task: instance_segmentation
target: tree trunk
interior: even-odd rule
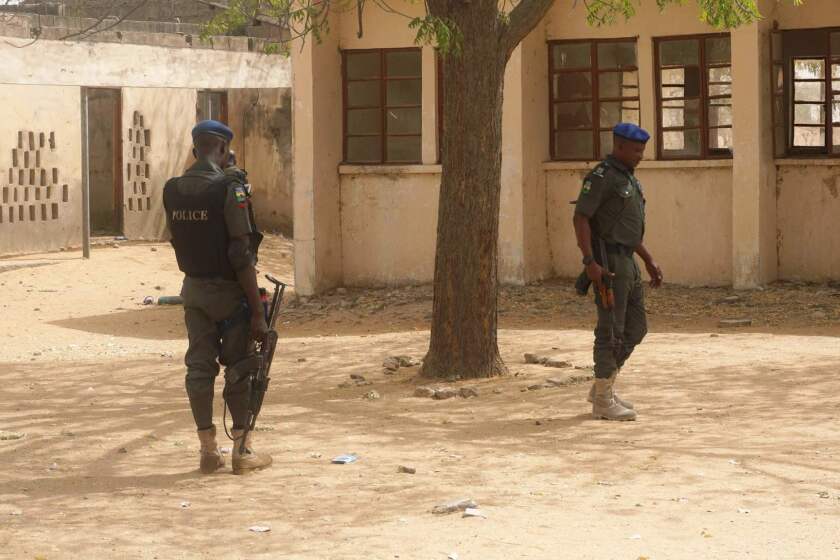
[[[503,374],[506,370],[499,353],[497,341],[498,241],[500,196],[501,130],[504,72],[508,56],[501,44],[496,1],[474,0],[468,2],[429,2],[431,14],[451,18],[464,35],[461,52],[444,55],[443,94],[442,175],[440,190],[434,282],[434,299],[430,346],[424,362],[423,374],[428,376],[472,378],[487,377]],[[443,14],[435,8],[448,8]]]

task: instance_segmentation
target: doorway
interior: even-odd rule
[[[92,236],[119,236],[123,234],[123,201],[121,113],[121,93],[119,89],[87,88],[88,121],[88,166],[90,186],[90,228]]]

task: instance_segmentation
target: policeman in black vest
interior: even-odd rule
[[[246,422],[249,393],[249,376],[258,366],[253,342],[266,334],[267,327],[256,278],[257,249],[263,236],[257,231],[243,173],[226,173],[222,170],[229,164],[229,145],[234,133],[221,122],[209,120],[198,124],[192,132],[196,162],[183,176],[170,179],[165,185],[163,197],[167,220],[179,268],[185,275],[182,291],[189,345],[185,358],[187,370],[186,387],[201,446],[200,470],[204,473],[212,473],[225,465],[216,441],[216,429],[213,423],[213,404],[214,382],[222,363],[225,367],[224,398],[232,416],[233,472],[237,474],[271,465],[271,456],[253,451],[250,440],[253,433],[249,431],[244,453],[239,452]]]

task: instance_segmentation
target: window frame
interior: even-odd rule
[[[547,40],[548,56],[548,82],[549,136],[550,157],[551,161],[596,161],[604,158],[608,154],[601,154],[600,134],[611,129],[600,127],[600,102],[611,102],[634,101],[639,104],[639,117],[640,125],[642,115],[640,94],[641,80],[638,63],[638,36],[630,37]],[[554,98],[553,83],[555,75],[569,73],[578,73],[589,71],[592,81],[592,97],[567,101],[592,102],[592,127],[588,129],[579,129],[559,128],[555,127],[555,104],[559,101]],[[590,130],[593,135],[593,147],[590,159],[556,157],[555,152],[555,138],[557,130],[578,130],[583,131]],[[600,70],[598,66],[598,45],[604,43],[632,43],[636,48],[636,65],[620,69],[612,69]],[[635,71],[637,76],[636,93],[635,97],[600,98],[600,74],[619,72],[623,71]],[[586,68],[578,67],[555,70],[553,63],[553,46],[560,44],[590,44],[590,66]]]
[[[422,54],[422,47],[399,47],[393,48],[341,49],[342,103],[342,164],[351,165],[416,165],[422,163],[422,115],[423,111],[422,88],[423,75]],[[387,110],[392,108],[407,109],[419,109],[421,116],[421,128],[418,134],[397,133],[392,135],[387,132]],[[376,78],[357,79],[348,81],[347,74],[347,54],[379,53],[380,62],[380,76]],[[421,92],[420,104],[415,105],[387,105],[387,86],[389,80],[419,80]],[[379,134],[349,134],[347,125],[349,109],[380,109],[380,121]],[[420,58],[420,73],[416,76],[387,77],[387,54],[394,52],[416,52]],[[348,107],[348,83],[353,82],[372,81],[379,81],[379,88],[380,104],[376,106],[368,106]],[[381,140],[379,161],[348,161],[348,137],[374,137],[379,136]],[[405,161],[389,161],[387,157],[388,137],[416,137],[420,139],[420,152],[417,160]]]
[[[225,89],[199,89],[196,93],[196,121],[199,122],[199,115],[200,105],[199,100],[201,95],[204,94],[219,95],[219,117],[217,120],[225,124],[229,124],[229,106],[228,91]],[[212,115],[207,115],[208,119],[212,118]]]
[[[709,96],[709,68],[732,67],[731,42],[731,33],[722,33],[714,33],[662,36],[653,38],[653,61],[655,96],[656,138],[657,142],[656,153],[657,160],[669,161],[696,160],[732,159],[733,149],[709,149],[709,131],[713,128],[728,128],[734,131],[734,112],[733,123],[727,126],[710,127],[708,105],[711,100],[729,97],[731,102],[734,94]],[[700,105],[700,155],[690,156],[685,155],[673,156],[664,155],[664,129],[662,119],[663,102],[662,91],[662,67],[660,59],[660,46],[663,41],[697,40],[699,49],[698,56],[698,65],[700,69],[700,93],[699,97]],[[730,38],[730,59],[728,64],[717,63],[711,64],[706,63],[706,40],[712,38]],[[670,127],[669,130],[694,130],[696,127]],[[665,69],[678,66],[665,66]],[[732,88],[734,80],[729,83]]]
[[[831,34],[840,32],[840,27],[836,26],[788,29],[775,29],[769,35],[770,60],[771,128],[773,132],[773,154],[776,159],[794,158],[833,159],[840,159],[840,147],[835,153],[834,127],[832,109],[835,93],[840,103],[840,90],[833,89],[832,64],[840,64],[840,52],[832,53]],[[817,104],[817,102],[795,102],[795,82],[816,82],[822,81],[825,85],[825,98],[823,102],[825,113],[824,129],[825,143],[823,147],[807,146],[793,146],[793,138],[796,125],[795,120],[795,105],[800,104]],[[802,33],[823,31],[826,35],[825,50],[822,55],[804,56],[795,55],[785,58],[784,39],[786,34]],[[795,79],[795,61],[804,59],[821,59],[824,63],[824,76],[822,80]],[[780,97],[782,101],[782,106],[785,122],[780,125],[776,120],[775,102]],[[781,66],[783,74],[782,93],[778,93],[776,87],[776,68]],[[784,132],[784,146],[779,147],[775,130],[781,126]],[[777,53],[773,42],[775,36],[779,36],[779,44],[781,52]]]

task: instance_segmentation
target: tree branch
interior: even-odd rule
[[[507,27],[503,34],[502,43],[508,57],[516,47],[536,26],[545,15],[555,0],[521,0],[517,6],[511,11],[508,20]]]
[[[77,37],[85,39],[95,34],[103,32],[115,27],[127,19],[131,15],[146,4],[149,0],[140,0],[137,4],[110,24],[100,29],[95,29],[109,17],[107,16],[103,16],[99,18],[92,24],[83,30],[65,35],[58,40],[65,40]]]

